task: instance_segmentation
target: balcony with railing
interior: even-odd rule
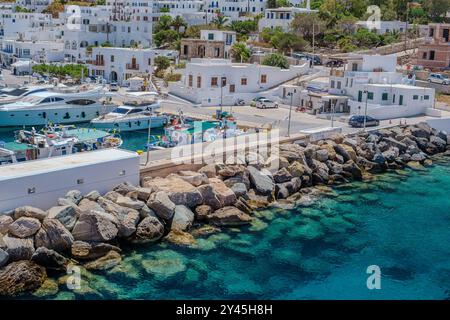
[[[127,63],[126,65],[126,69],[131,70],[139,70],[139,64],[133,63]]]
[[[104,60],[87,60],[86,63],[89,64],[97,66],[105,66]]]

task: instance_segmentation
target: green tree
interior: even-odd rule
[[[237,61],[241,62],[246,62],[250,59],[251,55],[251,52],[249,48],[248,49],[244,42],[238,42],[234,43],[231,49],[231,54],[233,58]]]
[[[159,19],[159,20],[155,25],[153,31],[155,34],[161,31],[168,30],[172,25],[172,17],[168,15],[162,15]]]
[[[293,51],[302,51],[304,50],[306,45],[307,45],[306,41],[302,38],[292,33],[277,33],[272,37],[270,41],[275,48],[284,53],[290,53]]]
[[[186,21],[180,16],[178,14],[172,22],[171,25],[177,32],[179,32],[181,27],[187,28],[187,24]]]
[[[153,35],[153,39],[155,44],[157,47],[169,44],[175,44],[178,39],[180,38],[180,34],[176,31],[171,29],[166,29],[168,30],[162,30]]]
[[[159,56],[154,59],[154,63],[157,68],[158,71],[162,71],[167,69],[168,68],[169,68],[171,61],[170,63],[170,59],[164,56]]]
[[[383,20],[387,21],[391,21],[397,19],[397,14],[395,6],[394,0],[384,0],[383,3],[380,8],[381,9],[382,19]]]
[[[326,28],[326,22],[320,18],[317,14],[296,14],[290,26],[294,33],[311,42],[314,34],[314,36],[318,36],[319,34],[323,33]]]
[[[433,21],[440,22],[445,15],[450,9],[450,0],[428,0],[423,2],[425,3],[423,4],[424,8],[428,13],[428,14]]]
[[[192,25],[188,27],[187,28],[184,33],[183,37],[188,38],[200,38],[200,33],[201,27],[197,25]]]
[[[158,10],[162,13],[166,13],[170,12],[170,8],[164,7],[163,7]]]
[[[289,64],[287,59],[282,55],[278,53],[273,53],[264,58],[262,62],[263,65],[278,67],[283,69],[287,69],[289,68]]]
[[[228,23],[229,22],[229,18],[226,16],[220,13],[218,13],[216,18],[213,19],[212,22],[218,29],[221,29],[225,27]]]
[[[242,21],[232,21],[230,25],[231,29],[236,32],[240,35],[247,35],[251,33],[252,32],[256,31],[258,26],[257,21],[253,20],[244,20]]]

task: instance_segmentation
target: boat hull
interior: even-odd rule
[[[97,129],[108,130],[112,130],[114,129],[121,132],[141,130],[145,130],[149,128],[159,128],[164,126],[168,121],[167,117],[163,116],[156,117],[152,117],[151,122],[148,118],[146,119],[140,119],[113,121],[91,121],[91,125]]]
[[[70,124],[84,122],[88,122],[102,114],[112,111],[117,106],[111,105],[104,105],[100,103],[84,106],[75,106],[65,105],[60,107],[36,109],[10,110],[0,110],[0,127],[21,126],[38,126],[45,125],[49,123],[62,124]]]

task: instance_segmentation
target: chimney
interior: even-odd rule
[[[310,0],[307,0],[307,2],[306,7],[309,12],[310,9]]]

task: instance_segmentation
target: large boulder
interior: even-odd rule
[[[35,250],[33,240],[33,238],[24,238],[26,239],[12,237],[7,235],[2,238],[5,245],[4,250],[8,253],[9,257],[9,261],[30,260]]]
[[[208,177],[204,174],[200,172],[190,171],[181,171],[177,174],[180,178],[196,187],[206,183],[208,183]]]
[[[405,143],[398,141],[394,138],[390,137],[384,138],[383,137],[383,141],[387,143],[389,146],[398,148],[400,152],[407,152],[405,151],[409,148],[408,147]]]
[[[99,258],[93,261],[89,262],[84,265],[87,270],[107,270],[112,268],[118,265],[122,260],[121,256],[117,251],[113,250],[110,250],[106,255]]]
[[[347,150],[344,146],[344,145],[337,144],[333,146],[336,153],[337,154],[343,157],[344,161],[344,162],[348,162],[346,161],[351,160],[351,157]]]
[[[226,165],[217,172],[221,177],[226,178],[234,177],[235,176],[243,173],[245,169],[246,168],[242,165]]]
[[[9,233],[14,236],[20,238],[25,238],[29,237],[33,235],[41,228],[41,224],[38,219],[25,217],[21,217],[9,225]]]
[[[100,199],[106,199],[101,197],[100,197],[95,201],[93,201],[91,200],[86,198],[81,200],[78,206],[79,210],[80,208],[80,213],[83,212],[88,212],[93,210],[97,211],[101,211],[105,212],[105,211],[100,204],[96,202],[96,201],[100,201]]]
[[[72,190],[68,192],[67,193],[64,198],[77,205],[81,201],[83,197],[80,191],[78,190]]]
[[[14,211],[14,219],[18,219],[22,217],[26,217],[35,218],[41,221],[42,221],[46,218],[47,214],[46,212],[38,208],[33,207],[29,206],[25,206],[17,208]]]
[[[138,187],[137,190],[137,196],[138,200],[145,202],[147,202],[150,196],[153,191],[151,188]]]
[[[289,173],[290,173],[292,177],[300,177],[306,174],[307,175],[311,175],[312,173],[311,169],[307,166],[297,161],[294,161],[287,169]]]
[[[137,187],[132,184],[128,182],[123,182],[115,187],[113,190],[114,191],[124,196],[132,192],[137,191]]]
[[[223,205],[219,197],[210,184],[206,184],[199,187],[198,186],[198,191],[202,194],[203,204],[207,205],[214,209],[217,209],[223,206]],[[216,178],[212,178],[210,179],[214,179]]]
[[[31,261],[18,261],[10,264],[0,270],[0,296],[14,296],[24,292],[34,290],[40,287],[46,278],[46,272],[44,268]]]
[[[233,226],[249,224],[251,222],[252,218],[247,214],[235,207],[228,206],[217,210],[210,214],[207,218],[210,224],[218,226]]]
[[[166,178],[160,178],[144,179],[143,186],[145,187],[152,188],[155,192],[162,191],[166,192],[168,196],[173,203],[177,205],[185,205],[192,208],[202,203],[202,197],[199,191],[191,184],[176,176],[171,176]]]
[[[97,201],[97,199],[101,196],[99,192],[96,190],[94,190],[90,192],[84,196],[84,199],[87,199],[91,201]]]
[[[68,259],[61,255],[55,251],[44,247],[37,248],[32,257],[31,260],[44,267],[48,269],[60,270],[64,270],[68,263]]]
[[[151,195],[147,203],[148,207],[155,211],[156,215],[161,218],[166,220],[170,220],[173,216],[176,206],[174,202],[169,198],[168,194],[164,191],[159,191]]]
[[[273,176],[274,181],[277,183],[283,183],[291,180],[292,178],[292,176],[286,168],[282,168],[276,172]]]
[[[80,216],[72,232],[74,240],[91,241],[106,242],[111,240],[115,238],[118,234],[118,230],[119,222],[115,217],[110,214],[98,211],[91,211],[87,212],[83,212]]]
[[[247,195],[247,188],[245,184],[243,183],[235,183],[231,188],[231,189],[234,193],[236,196],[236,198],[242,197],[246,197]]]
[[[202,221],[207,219],[207,217],[213,210],[211,206],[205,204],[203,205],[197,206],[195,209],[195,219],[199,221]]]
[[[431,134],[431,128],[427,125],[423,123],[421,123],[411,127],[410,128],[411,134],[416,137],[421,138],[429,139]]]
[[[174,230],[179,230],[183,231],[189,229],[194,221],[194,213],[187,207],[183,205],[176,205],[175,210],[172,221],[171,225],[171,229]]]
[[[328,150],[324,149],[321,149],[316,151],[316,159],[319,161],[324,162],[328,160],[329,158]]]
[[[72,230],[75,225],[78,215],[78,213],[74,206],[57,206],[51,208],[47,211],[48,215],[46,216],[50,219],[56,219],[60,221],[69,231]]]
[[[119,196],[116,201],[115,201],[117,205],[119,205],[123,207],[130,208],[138,211],[142,209],[146,204],[143,202],[139,200],[134,200],[129,197],[125,196]]]
[[[439,152],[441,152],[445,151],[446,147],[447,144],[445,140],[444,140],[438,136],[432,135],[430,138],[430,143],[434,145],[438,148]]]
[[[4,266],[9,260],[9,254],[4,250],[0,248],[0,268]]]
[[[64,226],[59,220],[53,219],[45,219],[42,224],[41,229],[36,233],[35,237],[35,241],[36,247],[45,247],[59,252],[69,250],[75,238],[72,235]]]
[[[15,221],[10,216],[2,214],[0,214],[0,234],[5,234],[7,233],[9,229],[9,225]]]
[[[254,167],[249,165],[248,169],[250,176],[250,180],[252,184],[252,185],[259,194],[266,195],[270,195],[274,189],[275,188],[275,184],[272,179],[268,174],[265,174]]]
[[[143,219],[139,224],[136,232],[132,239],[129,240],[134,243],[142,243],[153,242],[159,240],[163,236],[164,232],[164,225],[155,217],[150,216]]]
[[[229,188],[227,187],[223,181],[217,178],[213,178],[209,179],[209,185],[213,188],[214,192],[217,196],[221,203],[221,206],[226,206],[233,205],[236,201],[236,196],[234,192]]]
[[[75,241],[72,245],[71,250],[71,254],[75,259],[82,260],[90,260],[100,258],[108,253],[112,250],[119,252],[121,252],[120,248],[110,244],[106,243],[91,243],[83,241]]]
[[[208,178],[212,178],[216,177],[216,165],[214,164],[208,164],[198,170],[198,173],[205,174]]]

